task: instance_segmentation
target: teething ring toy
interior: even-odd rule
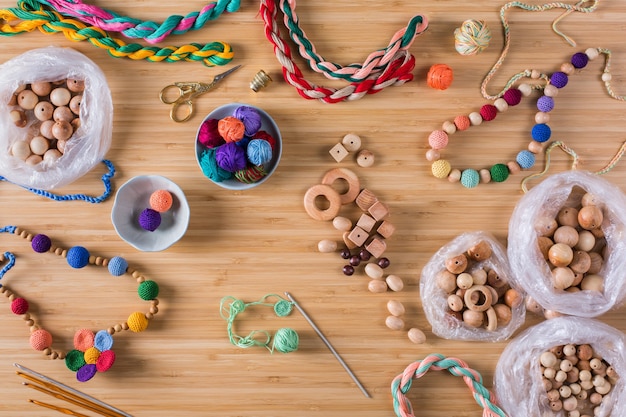
[[[354,202],[360,191],[360,182],[358,176],[351,170],[343,168],[336,168],[328,171],[324,176],[321,183],[327,185],[332,185],[337,179],[345,180],[348,185],[348,190],[344,193],[339,195],[341,199],[341,204],[348,204]]]
[[[411,386],[413,378],[421,378],[429,369],[438,370],[448,370],[453,376],[462,376],[464,381],[471,391],[477,403],[483,407],[483,417],[507,417],[504,411],[499,408],[491,399],[492,393],[483,386],[482,377],[478,372],[472,369],[462,360],[455,358],[447,358],[440,354],[431,354],[421,361],[414,362],[407,367],[402,374],[395,377],[391,385],[393,400],[394,411],[398,417],[415,417],[411,404],[406,395]]]
[[[486,287],[482,285],[474,285],[465,291],[464,297],[464,301],[468,309],[475,311],[482,312],[487,310],[491,307],[493,299],[492,298],[492,292]]]
[[[340,210],[341,206],[341,197],[330,185],[322,184],[317,184],[308,189],[304,196],[304,206],[305,210],[313,219],[327,221],[336,217]],[[329,207],[323,210],[319,208],[316,203],[316,199],[321,196],[327,199],[329,203]]]

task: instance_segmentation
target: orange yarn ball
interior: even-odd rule
[[[440,90],[444,90],[450,87],[453,81],[453,72],[451,68],[445,64],[434,64],[430,69],[427,75],[427,83],[429,87]]]
[[[30,344],[33,349],[38,351],[42,351],[48,348],[52,345],[52,338],[51,334],[47,331],[43,329],[39,329],[32,332],[30,336]]]
[[[236,142],[240,140],[244,137],[245,131],[245,127],[242,121],[232,116],[228,116],[218,121],[218,131],[220,135],[227,142]]]
[[[161,213],[167,212],[171,207],[173,203],[173,198],[170,192],[166,190],[155,190],[151,195],[149,199],[150,207],[154,210]]]
[[[133,312],[129,317],[127,321],[130,330],[134,332],[141,332],[147,329],[148,325],[148,320],[144,313],[138,312]]]

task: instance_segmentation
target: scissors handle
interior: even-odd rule
[[[190,88],[186,88],[182,83],[177,83],[168,85],[161,90],[159,94],[159,97],[162,103],[167,104],[173,104],[182,99],[192,91]],[[174,90],[178,94],[174,97]]]
[[[181,123],[186,121],[190,119],[194,112],[194,108],[192,98],[186,99],[179,99],[173,102],[170,112],[170,117],[174,122]],[[181,109],[184,107],[186,111]],[[182,111],[182,115],[178,116]]]

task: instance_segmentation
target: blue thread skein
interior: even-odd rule
[[[271,161],[273,155],[271,146],[267,140],[261,139],[254,139],[249,142],[247,149],[247,158],[252,164],[257,166],[265,164]]]

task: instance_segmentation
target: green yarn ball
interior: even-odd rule
[[[84,353],[78,350],[74,349],[67,353],[66,358],[65,356],[65,361],[67,368],[76,373],[80,368],[86,364],[84,357]]]
[[[499,163],[492,166],[490,170],[491,178],[494,182],[501,182],[505,181],[508,177],[509,176],[509,172],[508,167],[504,164]]]
[[[467,169],[462,172],[460,181],[463,186],[467,188],[472,188],[476,187],[479,183],[480,179],[480,175],[476,170],[472,169]]]
[[[159,291],[159,286],[155,281],[147,280],[143,282],[138,286],[138,293],[141,299],[146,300],[146,301],[155,299],[158,295]]]
[[[215,157],[216,148],[211,148],[205,150],[201,155],[199,162],[202,171],[205,176],[215,182],[222,182],[226,180],[231,179],[234,175],[230,172],[225,170],[218,166]]]
[[[273,348],[283,353],[287,353],[292,352],[297,350],[299,342],[299,337],[296,331],[290,328],[280,328],[274,336]]]

